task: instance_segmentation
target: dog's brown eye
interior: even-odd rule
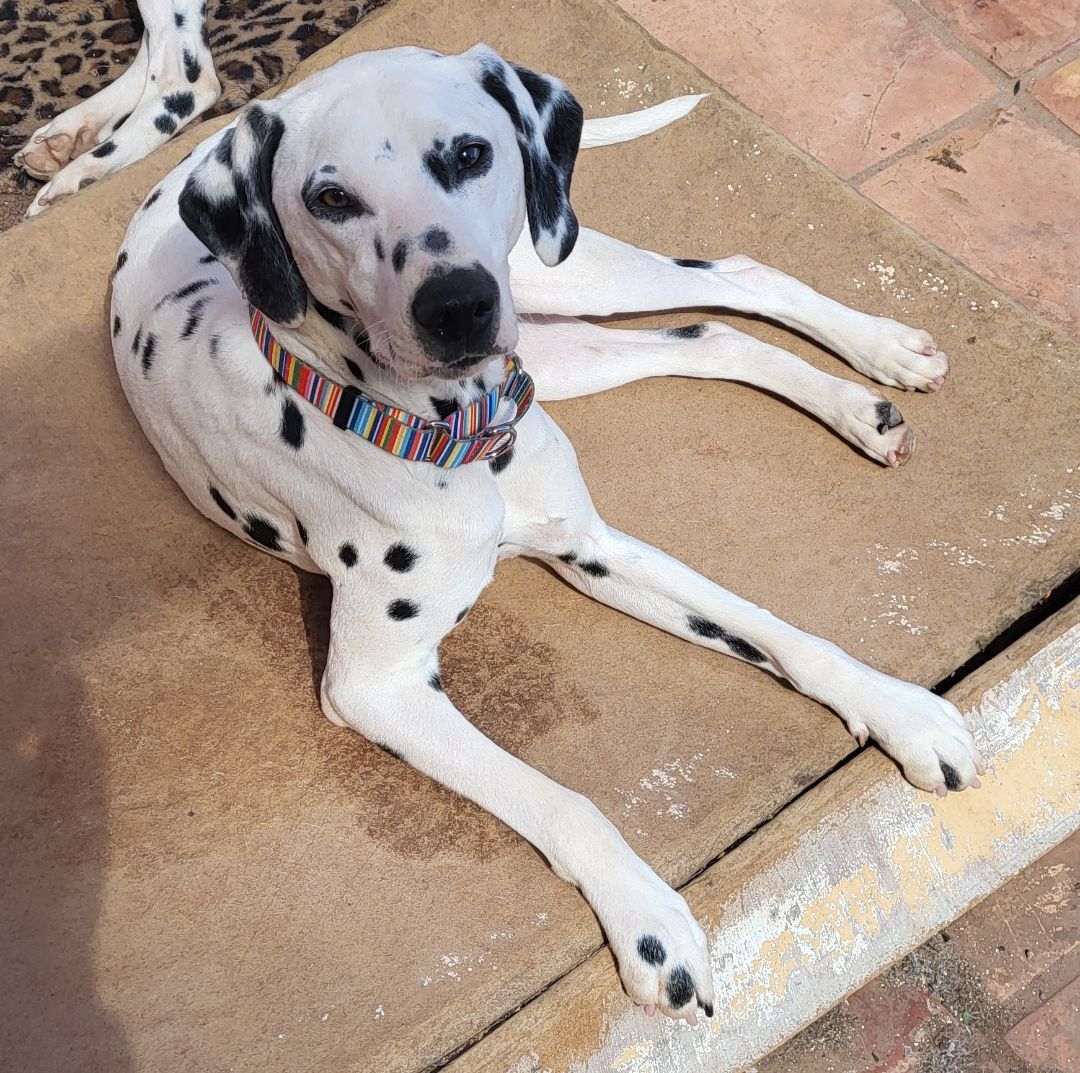
[[[349,204],[350,200],[347,194],[339,188],[330,187],[322,191],[318,196],[318,200],[324,205],[333,209],[345,209]]]
[[[461,168],[470,168],[476,165],[480,160],[483,153],[483,147],[478,144],[469,144],[462,147],[458,152],[457,157],[458,163]]]

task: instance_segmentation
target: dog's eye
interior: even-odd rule
[[[481,144],[471,143],[460,148],[457,154],[457,161],[459,168],[466,169],[473,167],[480,162],[483,156],[484,148]]]
[[[329,208],[340,210],[346,208],[350,203],[350,198],[341,188],[329,187],[321,192],[318,196],[318,201]]]

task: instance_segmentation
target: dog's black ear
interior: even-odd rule
[[[533,244],[542,261],[551,267],[560,263],[572,252],[578,234],[578,222],[569,201],[570,184],[581,138],[583,116],[582,107],[558,79],[504,61],[487,46],[479,45],[466,54],[478,64],[478,77],[483,89],[505,109],[514,125],[523,160],[526,206]]]
[[[272,167],[285,126],[281,118],[262,104],[254,103],[245,108],[232,129],[227,130],[213,151],[192,171],[179,198],[179,214],[189,229],[229,268],[246,298],[272,320],[292,327],[300,324],[306,311],[307,290],[281,226],[272,201]]]

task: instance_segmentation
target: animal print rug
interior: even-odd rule
[[[134,58],[143,29],[134,0],[0,0],[0,230],[19,220],[39,185],[13,164],[13,155],[43,123],[112,82]],[[210,0],[207,12],[211,47],[223,93],[206,117],[231,111],[284,78],[300,61],[329,43],[386,0]]]

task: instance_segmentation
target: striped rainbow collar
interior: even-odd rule
[[[330,418],[336,427],[349,430],[395,456],[412,461],[423,461],[448,469],[483,460],[492,460],[509,451],[516,440],[515,426],[528,409],[534,397],[534,384],[513,355],[506,355],[504,380],[476,401],[449,414],[444,420],[430,420],[368,397],[354,387],[341,385],[318,374],[315,369],[283,347],[270,330],[268,321],[258,309],[250,305],[250,320],[255,340],[277,375],[286,383]],[[511,420],[497,424],[491,423],[504,397],[515,403],[516,413]]]

